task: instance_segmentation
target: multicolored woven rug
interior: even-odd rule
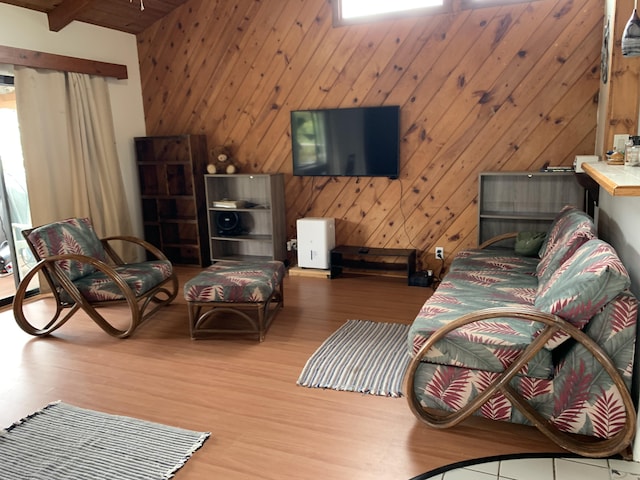
[[[403,377],[410,359],[407,344],[408,325],[360,320],[348,320],[320,346],[307,362],[297,382],[298,385],[315,388],[325,388],[343,391],[350,391],[390,397],[401,397]]]
[[[0,477],[4,480],[35,478],[75,480],[115,479],[142,480],[159,480],[171,478],[206,440],[211,433],[191,431],[128,417],[118,416],[84,409],[60,402],[56,402],[0,431]]]

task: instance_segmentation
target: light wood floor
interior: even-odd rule
[[[135,417],[200,431],[212,431],[212,436],[177,475],[175,480],[294,479],[407,479],[431,469],[460,460],[507,453],[559,451],[534,428],[475,419],[451,430],[433,430],[419,423],[411,413],[404,398],[391,398],[300,387],[295,382],[309,355],[348,318],[410,323],[431,290],[407,285],[399,279],[368,277],[329,279],[290,276],[285,279],[285,308],[280,312],[262,344],[250,338],[231,337],[193,341],[189,339],[186,306],[182,298],[159,313],[127,340],[112,339],[90,321],[76,316],[51,338],[31,338],[16,326],[10,310],[0,313],[0,428],[58,399],[86,408]],[[181,282],[198,271],[182,268]]]
[[[9,274],[11,275],[0,276],[0,299],[12,297],[14,296],[16,291],[15,280],[13,274]]]

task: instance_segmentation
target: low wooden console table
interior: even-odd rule
[[[409,279],[416,270],[416,249],[372,248],[353,246],[340,245],[332,249],[330,253],[330,273],[329,278],[333,279],[341,275],[344,268],[349,268],[361,270],[390,271],[394,271],[405,270],[407,275],[407,283],[409,283]],[[386,262],[375,260],[380,257],[398,257],[404,259],[404,263],[396,262]]]

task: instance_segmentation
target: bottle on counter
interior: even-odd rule
[[[633,167],[640,166],[640,136],[630,136],[629,140],[625,143],[625,160],[624,165],[626,166]]]

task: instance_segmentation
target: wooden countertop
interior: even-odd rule
[[[592,178],[606,191],[613,196],[640,196],[640,167],[626,167],[623,165],[609,165],[605,162],[601,161],[592,163],[583,163],[582,167],[587,174]]]

